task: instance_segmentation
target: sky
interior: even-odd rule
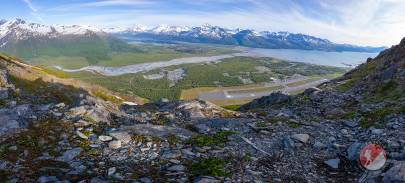
[[[29,21],[46,24],[70,24],[89,25],[99,27],[119,26],[124,27],[137,24],[149,26],[155,26],[160,24],[186,26],[197,26],[207,23],[228,28],[246,28],[261,31],[265,30],[272,31],[287,31],[295,33],[302,33],[328,39],[338,43],[346,43],[367,46],[389,46],[398,44],[405,35],[405,0],[0,0],[0,19],[8,19],[21,18]]]

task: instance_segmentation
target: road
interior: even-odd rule
[[[329,80],[328,78],[321,78],[321,79],[314,81],[309,82],[301,85],[291,87],[287,86],[287,84],[296,83],[294,82],[299,82],[301,80],[295,80],[284,82],[280,82],[270,86],[268,91],[261,91],[255,92],[254,89],[256,88],[251,88],[247,90],[243,88],[243,92],[238,92],[238,90],[227,90],[225,89],[219,92],[213,92],[203,93],[199,95],[199,99],[210,101],[211,100],[225,100],[252,99],[259,98],[263,96],[267,96],[274,92],[280,91],[284,93],[292,93],[298,91],[304,90],[308,88],[316,86],[320,84]],[[275,87],[280,85],[281,89],[274,90],[270,89]],[[263,87],[257,87],[257,89],[263,90]],[[245,92],[249,90],[251,90],[254,92]]]

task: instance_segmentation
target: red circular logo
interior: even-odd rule
[[[383,167],[385,164],[387,160],[386,153],[384,149],[379,145],[375,144],[370,144],[366,146],[360,151],[360,164],[365,168],[368,170],[377,170]]]

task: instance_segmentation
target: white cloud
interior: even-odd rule
[[[78,3],[66,4],[52,8],[49,10],[56,11],[74,11],[79,10],[83,8],[98,7],[118,6],[130,6],[143,5],[154,4],[154,1],[149,0],[104,0],[100,1],[88,2],[82,3]]]
[[[405,3],[401,0],[360,0],[348,1],[318,0],[320,10],[315,15],[308,12],[313,11],[318,11],[303,6],[292,1],[280,1],[287,4],[285,9],[281,9],[274,5],[273,1],[247,0],[255,7],[249,9],[242,7],[213,12],[199,11],[195,9],[188,9],[172,11],[167,11],[148,6],[147,8],[104,13],[95,15],[82,15],[72,20],[64,19],[70,23],[77,23],[105,25],[109,26],[118,25],[122,26],[136,24],[143,24],[151,26],[162,24],[195,26],[207,23],[233,28],[239,27],[244,28],[251,28],[260,30],[281,31],[288,31],[298,33],[303,33],[329,39],[334,42],[356,44],[360,45],[389,46],[398,43],[405,35]],[[145,3],[151,3],[151,1],[138,0],[106,0],[90,3],[75,4],[76,7],[81,6],[93,6],[134,5]],[[202,1],[208,3],[215,1],[207,0]],[[231,2],[227,0],[217,0],[223,2]]]
[[[33,12],[37,12],[38,10],[33,4],[31,0],[24,0],[24,1],[27,5]]]
[[[84,3],[78,4],[78,6],[85,7],[95,7],[110,6],[127,5],[134,5],[147,4],[151,4],[152,2],[153,1],[137,0],[102,0],[104,1],[99,1],[88,3]]]
[[[33,4],[32,0],[23,0],[24,2],[28,7],[31,11],[31,13],[30,14],[36,19],[41,22],[44,22],[44,20],[40,14],[38,12],[38,8]]]
[[[296,32],[301,32],[330,39],[336,42],[366,45],[384,45],[389,46],[398,43],[405,35],[405,5],[404,1],[393,0],[389,1],[381,0],[357,0],[355,1],[323,1],[322,7],[325,9],[319,13],[321,17],[308,15],[303,9],[295,8],[289,10],[282,13],[274,13],[274,11],[269,11],[269,8],[262,4],[255,14],[257,16],[262,16],[267,18],[266,24],[278,30],[286,30]]]

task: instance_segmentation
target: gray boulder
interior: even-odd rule
[[[120,141],[124,144],[126,144],[130,142],[131,140],[131,136],[128,132],[124,131],[116,131],[118,132],[113,132],[109,133],[109,135]]]
[[[9,92],[8,88],[0,88],[0,100],[4,100],[8,98],[9,96]]]
[[[321,91],[322,91],[322,90],[316,87],[312,87],[310,88],[309,88],[304,91],[304,95],[309,95],[315,93],[315,94]]]
[[[303,143],[307,143],[309,139],[309,135],[307,134],[296,134],[292,135],[292,137],[293,139]]]
[[[182,165],[174,165],[172,166],[167,169],[168,171],[177,172],[181,172],[186,170],[186,167]]]
[[[359,155],[362,147],[363,147],[363,143],[357,142],[353,142],[355,143],[351,144],[347,150],[347,159],[353,161],[355,161],[359,159]]]
[[[82,151],[83,150],[79,147],[72,149],[67,151],[63,153],[63,155],[57,158],[57,160],[67,162],[71,161],[78,156],[79,156]]]
[[[293,141],[292,139],[288,137],[284,137],[282,140],[283,149],[287,151],[291,151],[295,146]]]
[[[272,93],[268,96],[265,96],[258,99],[256,99],[251,102],[240,107],[240,110],[244,111],[245,110],[253,109],[263,107],[267,107],[272,105],[279,104],[287,102],[291,99],[291,97],[287,95],[280,92],[274,92],[276,93]]]
[[[386,183],[405,183],[405,162],[401,161],[402,162],[397,162],[386,172],[384,174],[383,182]]]
[[[181,157],[181,152],[178,150],[169,150],[171,151],[166,151],[162,154],[162,158],[165,159],[173,159]]]
[[[338,159],[330,159],[326,161],[324,161],[325,164],[334,169],[338,169],[339,168],[340,160],[341,159],[336,158]]]

